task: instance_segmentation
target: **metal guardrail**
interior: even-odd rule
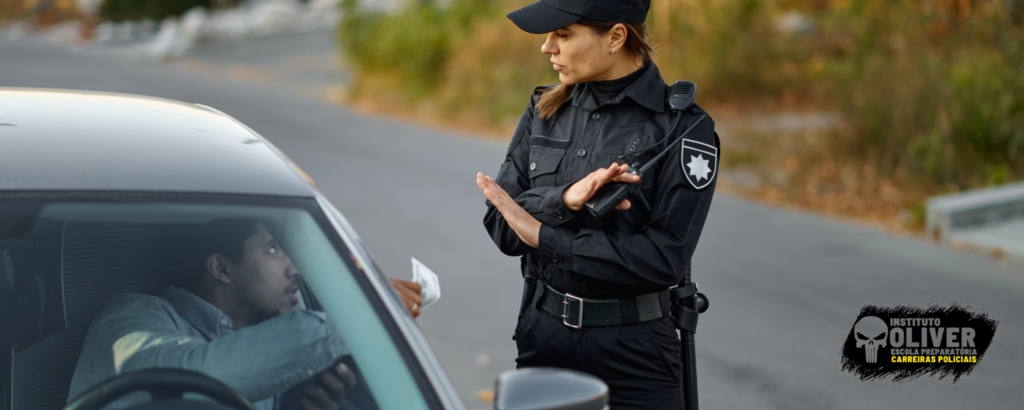
[[[949,243],[951,238],[957,231],[961,231],[1002,224],[1016,220],[1024,220],[1024,182],[996,187],[980,189],[966,192],[929,198],[927,204],[927,233],[935,242]]]

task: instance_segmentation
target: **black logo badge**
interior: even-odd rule
[[[869,305],[862,308],[842,348],[842,369],[857,374],[862,381],[892,377],[892,381],[905,381],[927,374],[941,378],[952,376],[954,383],[964,376],[970,374],[979,362],[993,339],[998,322],[984,313],[974,313],[957,304],[947,307],[932,306],[926,309],[899,305],[891,308]]]
[[[718,152],[717,147],[697,141],[683,138],[682,142],[681,163],[684,174],[695,189],[701,189],[707,186],[714,179],[717,169],[717,156]]]

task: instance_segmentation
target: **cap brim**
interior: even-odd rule
[[[518,27],[524,31],[535,34],[541,34],[551,32],[563,28],[576,22],[582,19],[582,17],[556,9],[540,1],[534,3],[507,14],[507,17]]]

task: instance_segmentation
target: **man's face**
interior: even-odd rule
[[[256,233],[244,242],[243,254],[239,263],[231,265],[231,287],[235,298],[250,315],[254,319],[254,323],[290,312],[292,308],[298,301],[296,294],[298,287],[296,280],[299,273],[281,247],[261,224]]]

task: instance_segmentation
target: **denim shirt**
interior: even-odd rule
[[[89,330],[71,382],[69,400],[96,384],[123,372],[156,367],[171,367],[195,370],[215,378],[236,389],[260,409],[270,410],[278,407],[276,397],[281,393],[329,367],[348,352],[341,338],[324,313],[301,309],[234,331],[232,320],[215,306],[187,291],[171,285],[161,297],[131,293],[120,294],[113,298],[96,317]],[[113,407],[122,407],[146,400],[144,394],[136,394],[114,403]]]

